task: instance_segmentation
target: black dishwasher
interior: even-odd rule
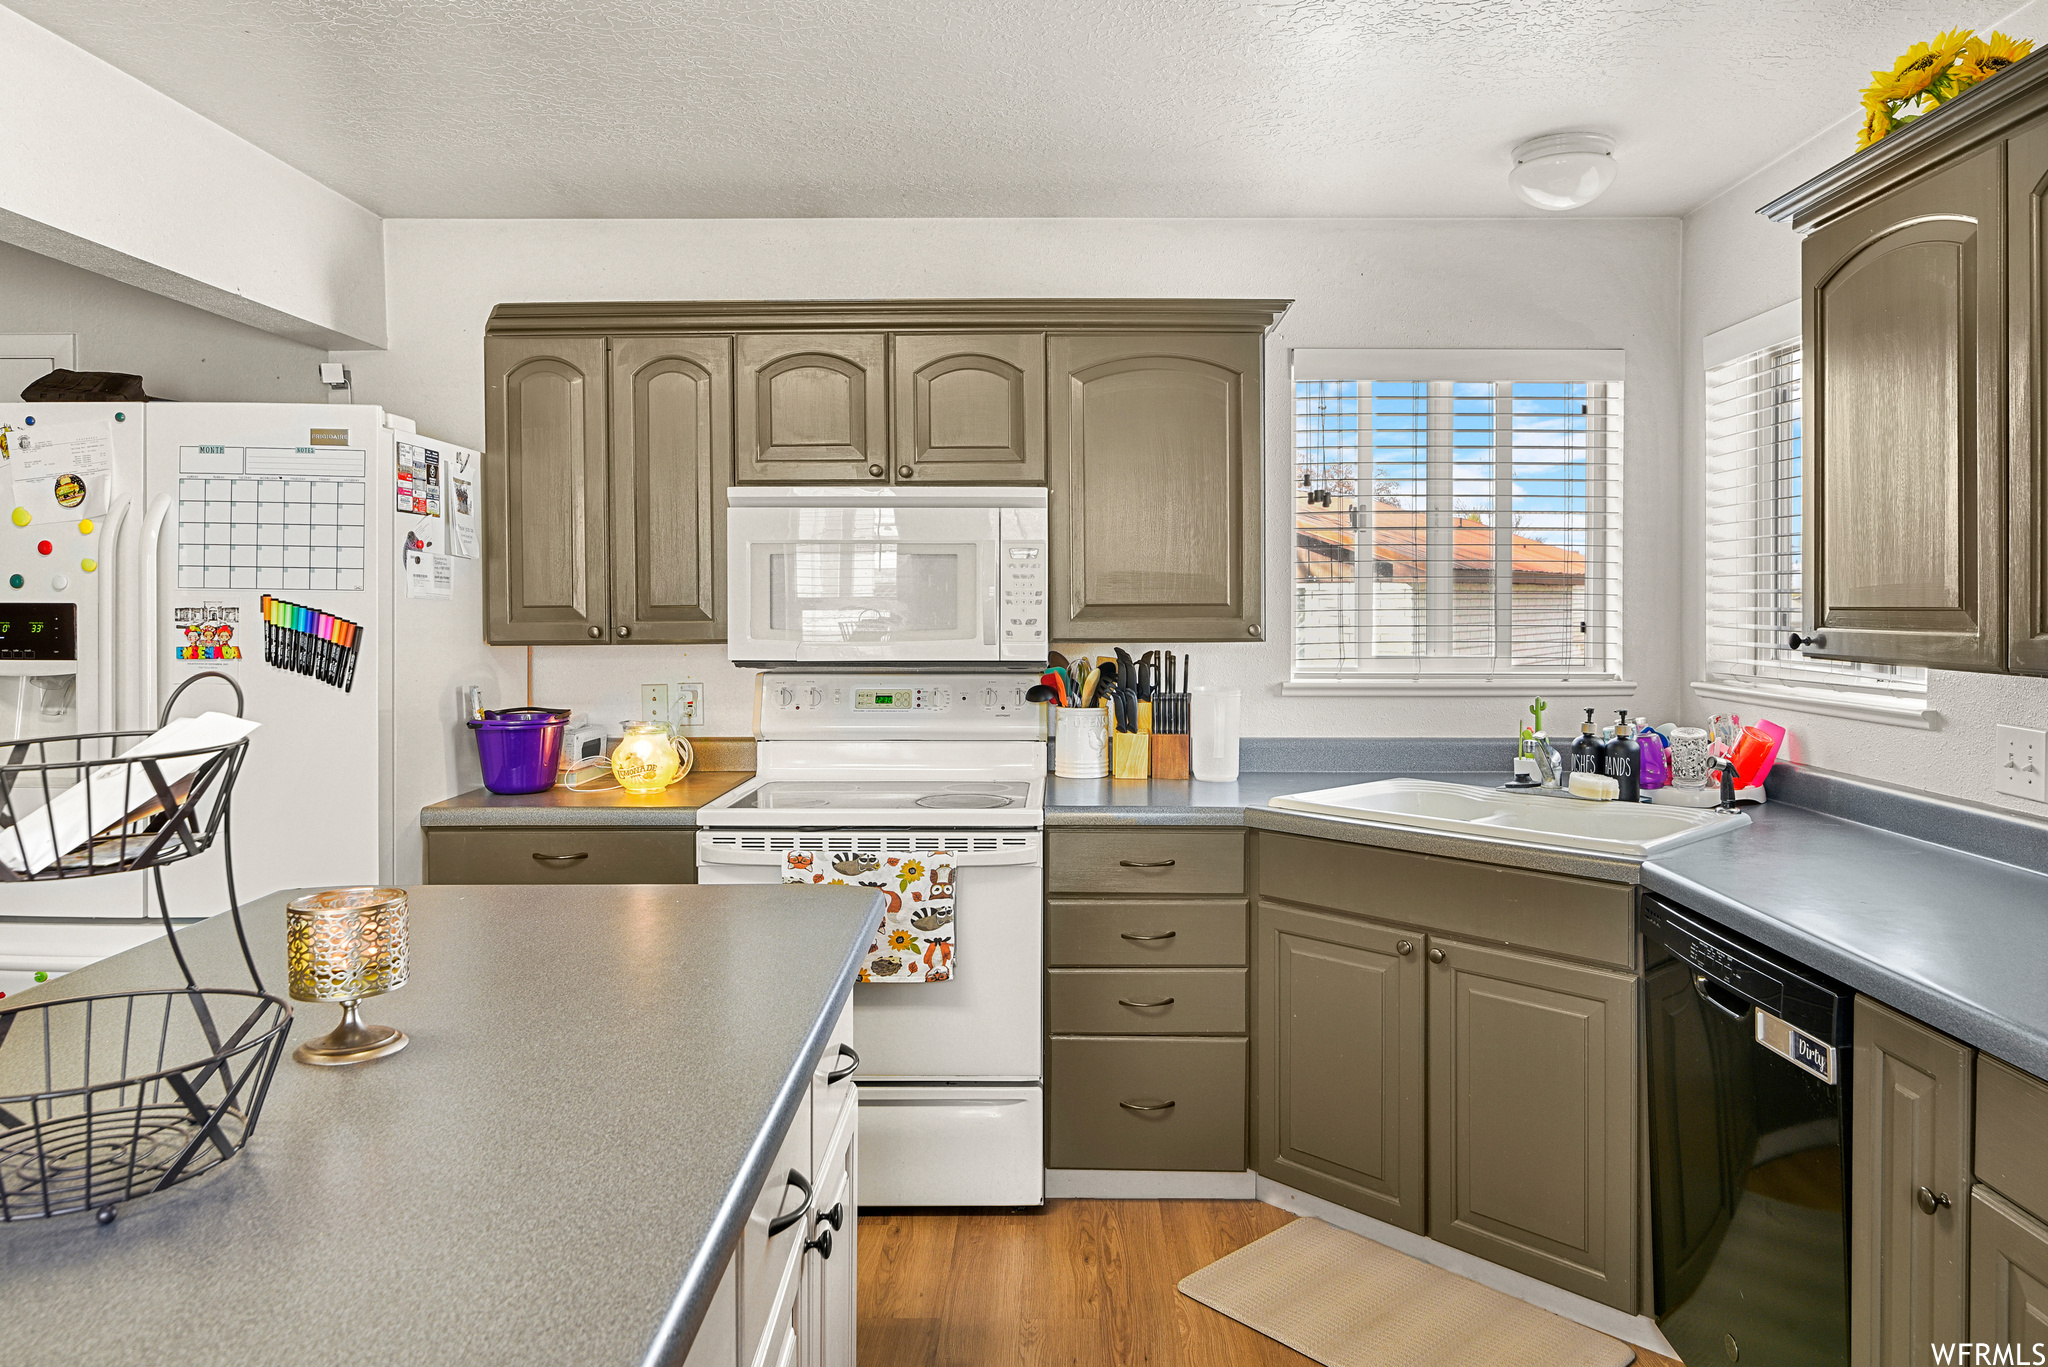
[[[1647,1071],[1655,1309],[1662,1331],[1688,1367],[1735,1361],[1743,1367],[1831,1367],[1848,1362],[1848,1099],[1853,993],[1837,983],[1656,897],[1645,898],[1645,1057]]]

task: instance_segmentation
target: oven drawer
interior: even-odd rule
[[[1241,1034],[1245,1031],[1246,972],[1240,968],[1151,969],[1082,969],[1052,969],[1048,974],[1049,1024],[1053,1034]]]
[[[1127,828],[1112,830],[1062,830],[1048,834],[1046,845],[1047,887],[1053,893],[1209,894],[1240,895],[1244,890],[1244,833],[1240,830],[1177,830],[1153,828]]]
[[[1243,1039],[1098,1039],[1057,1037],[1048,1043],[1050,1129],[1048,1165],[1055,1168],[1244,1171],[1246,1043]]]
[[[1134,899],[1105,900],[1055,899],[1048,904],[1048,962],[1054,966],[1133,967],[1243,966],[1246,962],[1247,912],[1244,900]]]
[[[863,1206],[1006,1206],[1042,1204],[1044,1196],[1043,1108],[1039,1086],[924,1086],[862,1083],[857,1090],[859,1138],[858,1195]]]
[[[687,884],[696,882],[694,831],[686,830],[617,830],[541,827],[506,829],[429,828],[423,832],[427,884]]]

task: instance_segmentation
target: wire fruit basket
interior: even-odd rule
[[[0,767],[0,882],[43,882],[136,871],[148,875],[183,986],[0,1006],[0,1223],[96,1210],[101,1224],[113,1221],[118,1203],[189,1180],[232,1158],[251,1138],[291,1028],[292,1006],[265,989],[244,929],[233,878],[230,796],[247,751],[247,738],[185,746],[159,737],[180,694],[199,678],[220,678],[241,691],[225,674],[195,674],[166,700],[158,732],[110,732],[7,743]],[[161,868],[206,852],[218,838],[226,866],[229,909],[253,989],[199,987],[184,953],[168,905]]]

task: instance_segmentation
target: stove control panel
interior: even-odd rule
[[[1025,693],[1037,679],[1024,674],[903,674],[859,673],[815,674],[778,671],[760,675],[755,735],[760,738],[893,738],[946,737],[1003,739],[1043,738],[1045,723],[1045,705],[1026,700]]]

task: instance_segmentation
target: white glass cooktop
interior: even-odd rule
[[[726,808],[733,811],[838,811],[881,812],[912,810],[971,812],[1024,808],[1029,801],[1030,784],[1025,782],[981,781],[876,781],[770,780],[737,797]]]

